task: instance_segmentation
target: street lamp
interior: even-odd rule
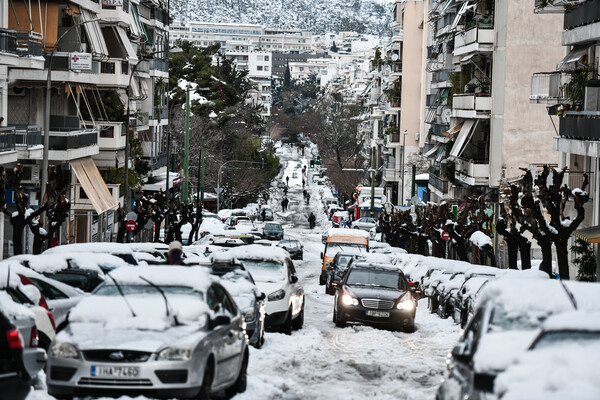
[[[88,23],[96,22],[105,20],[101,18],[97,18],[86,21],[83,21],[73,25],[66,30],[56,41],[50,53],[47,76],[46,91],[44,123],[43,155],[42,166],[42,177],[40,202],[42,202],[45,195],[48,178],[49,150],[50,124],[51,92],[51,83],[52,63],[54,54],[60,41],[73,29]]]
[[[212,110],[208,117],[209,118],[205,123],[202,128],[201,133],[201,146],[198,163],[198,182],[196,203],[196,207],[197,211],[201,200],[204,208],[204,170],[203,166],[204,154],[204,139],[205,131],[209,124],[213,122],[218,115]]]
[[[216,190],[217,194],[217,213],[220,209],[220,203],[221,185],[220,187],[222,169],[227,165],[232,163],[249,164],[260,164],[257,162],[250,161],[234,160],[230,160],[225,162],[219,167],[218,174],[217,186]]]
[[[406,137],[408,133],[408,130],[404,130],[403,135],[402,153],[401,166],[401,196],[400,200],[399,205],[404,205],[404,170],[405,150],[405,143]]]

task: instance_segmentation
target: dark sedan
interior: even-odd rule
[[[325,291],[327,294],[334,295],[335,293],[335,287],[343,280],[343,276],[351,261],[357,254],[339,252],[335,256],[331,262],[326,267],[326,286]]]
[[[408,332],[414,331],[414,322],[416,310],[416,304],[407,280],[402,271],[392,265],[361,262],[350,266],[341,283],[336,288],[333,317],[336,327],[345,327],[348,322],[354,322]]]
[[[291,259],[303,260],[303,246],[300,241],[291,239],[285,239],[278,242],[277,246],[282,248],[287,251],[290,255]]]
[[[266,223],[263,229],[263,235],[265,239],[276,240],[282,240],[284,235],[284,231],[282,225],[278,223],[272,222],[268,223]]]

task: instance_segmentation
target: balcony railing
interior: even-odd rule
[[[461,158],[457,158],[455,161],[455,178],[471,186],[486,185],[489,181],[489,161],[469,160]]]
[[[27,31],[18,31],[10,29],[0,29],[0,51],[15,54],[21,56],[25,56],[29,55],[34,56],[42,56],[42,43],[40,38],[38,38]]]
[[[157,59],[153,59],[152,62],[152,69],[160,71],[167,72],[169,71],[169,64],[167,60]]]
[[[15,127],[0,127],[0,152],[12,151],[15,150],[16,140]]]
[[[570,79],[568,74],[564,74],[559,72],[553,72],[549,73],[536,73],[532,75],[531,83],[530,102],[535,103],[540,103],[557,104],[566,100],[566,85]]]
[[[461,51],[461,48],[475,43],[482,44],[494,44],[494,29],[477,27],[464,31],[464,35],[459,34],[455,35],[454,48],[454,55],[460,55],[466,53],[466,51]]]
[[[149,113],[147,112],[137,112],[136,115],[132,115],[130,118],[130,125],[133,126],[141,126],[148,125],[149,123]]]
[[[139,64],[136,70],[138,72],[143,72],[148,73],[150,69],[150,62],[147,60],[142,60]]]
[[[600,2],[596,0],[588,1],[581,4],[572,6],[565,10],[564,21],[564,30],[569,30],[581,26],[587,25],[596,22],[600,21]]]
[[[155,170],[159,168],[164,167],[167,165],[168,158],[166,153],[151,158],[150,163],[150,168],[151,170]]]
[[[98,140],[98,131],[95,129],[87,129],[83,130],[64,132],[50,132],[50,150],[66,150],[79,148],[96,145]]]
[[[15,126],[16,142],[16,146],[23,146],[30,147],[40,145],[42,145],[42,127],[37,125],[23,125],[19,126]]]
[[[584,178],[584,173],[586,172],[580,171],[575,171],[567,170],[567,181],[570,189],[580,188],[583,186]],[[593,171],[585,173],[588,175],[588,183],[595,181],[593,176],[594,172]],[[590,187],[589,186],[585,189],[589,192]]]
[[[445,179],[430,173],[429,176],[429,184],[444,194],[448,193],[448,186],[449,182]]]
[[[492,97],[488,94],[457,94],[453,96],[453,109],[458,110],[465,110],[476,111],[480,112],[491,111],[492,105]]]
[[[584,140],[600,140],[600,111],[582,111],[580,112],[566,111],[559,120],[559,135],[562,137]]]

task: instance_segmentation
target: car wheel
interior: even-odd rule
[[[304,321],[304,303],[303,303],[299,314],[292,322],[292,327],[297,330],[302,329]]]
[[[354,229],[361,229],[357,226],[355,226]]]
[[[337,311],[337,309],[336,308],[335,315],[335,320],[334,320],[336,327],[342,328],[346,327],[346,321]]]
[[[281,327],[280,332],[283,333],[287,335],[291,335],[292,331],[292,309],[290,308],[288,312],[288,315],[285,321]]]
[[[227,389],[226,390],[226,394],[229,399],[239,393],[243,393],[246,389],[247,385],[247,377],[248,355],[248,351],[246,350],[243,357],[241,369],[237,379],[233,386]]]
[[[404,323],[403,328],[402,330],[406,333],[412,333],[416,330],[415,329],[414,319]]]
[[[205,369],[201,387],[197,397],[198,400],[209,400],[211,396],[211,388],[213,380],[214,374],[214,369],[212,355],[207,362]]]
[[[320,275],[319,280],[319,284],[321,285],[325,285],[326,281],[326,278],[322,275]]]

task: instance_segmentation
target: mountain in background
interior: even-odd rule
[[[345,31],[350,31],[387,37],[390,33],[391,19],[391,2],[384,0],[236,0],[171,0],[171,13],[174,19],[184,21],[221,22],[258,24],[268,28],[293,29],[301,29],[317,34]]]

